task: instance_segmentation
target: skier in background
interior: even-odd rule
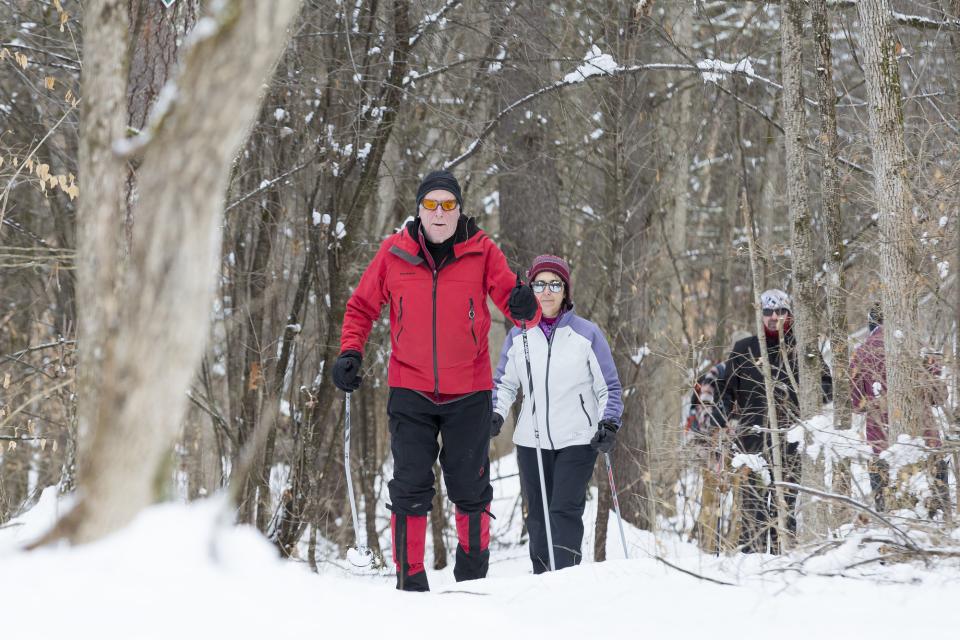
[[[719,426],[725,426],[729,417],[737,416],[740,422],[733,441],[741,453],[762,455],[768,467],[773,459],[765,386],[760,364],[760,345],[758,336],[750,336],[735,343],[722,374],[716,381],[721,398],[715,416]],[[787,443],[785,435],[788,428],[797,422],[799,415],[798,391],[793,382],[799,376],[790,297],[783,290],[769,289],[760,295],[763,319],[763,329],[773,381],[778,425],[783,434],[780,439],[784,482],[800,481],[801,462],[797,443]],[[779,552],[778,533],[776,526],[776,511],[771,489],[756,472],[741,485],[741,515],[739,543],[743,552]],[[797,492],[788,490],[786,494],[788,534],[796,534],[795,504]],[[826,368],[821,376],[821,386],[825,399],[832,398],[832,380]]]
[[[883,313],[880,303],[876,303],[869,310],[867,320],[870,333],[864,343],[858,346],[851,357],[850,371],[851,381],[851,400],[854,412],[865,415],[865,439],[871,446],[873,455],[868,466],[871,489],[877,511],[885,511],[889,506],[886,496],[890,489],[890,467],[882,454],[890,445],[887,433],[888,418],[887,405],[887,383],[885,363]],[[948,486],[948,464],[941,454],[933,454],[927,460],[934,493],[928,503],[928,514],[931,519],[939,509],[948,517],[951,504]],[[919,393],[925,394],[928,405],[937,406],[943,403],[946,395],[940,378],[941,368],[939,362],[931,355],[926,355],[923,384],[918,384]],[[939,435],[939,430],[933,422],[933,414],[928,412],[923,416],[922,423],[925,445],[931,448],[940,448],[942,444]]]

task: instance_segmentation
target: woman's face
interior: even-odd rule
[[[559,315],[564,297],[564,284],[560,276],[553,272],[549,271],[541,271],[535,275],[531,282],[534,292],[540,303],[543,315],[549,318],[553,318]],[[555,289],[559,288],[559,292],[551,289]]]

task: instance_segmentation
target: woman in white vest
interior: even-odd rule
[[[541,573],[549,569],[549,557],[536,455],[535,420],[539,427],[556,569],[565,568],[580,563],[586,492],[598,451],[606,453],[611,450],[621,423],[622,405],[621,386],[610,348],[603,334],[595,324],[576,315],[573,310],[569,264],[558,256],[542,255],[535,259],[528,273],[528,280],[541,305],[542,321],[527,330],[536,414],[532,413],[528,375],[520,328],[514,328],[506,337],[494,380],[492,438],[498,434],[521,388],[524,397],[514,434],[522,487],[528,503],[527,527],[530,538],[530,552],[534,573]]]

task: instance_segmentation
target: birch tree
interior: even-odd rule
[[[831,19],[826,0],[811,0],[810,5],[814,44],[818,110],[820,122],[819,142],[821,169],[821,213],[826,233],[827,256],[825,260],[827,309],[829,340],[832,358],[833,402],[833,429],[851,429],[852,411],[850,395],[849,362],[850,354],[847,323],[844,260],[846,254],[843,235],[843,219],[840,206],[841,191],[837,158],[839,152],[836,109],[837,96],[833,81],[833,59],[830,39]],[[834,490],[844,492],[849,488],[849,462],[841,461],[834,469]],[[842,516],[850,511],[836,508],[831,511],[831,526],[838,525]]]
[[[919,251],[913,231],[914,215],[910,205],[908,156],[904,141],[902,95],[896,50],[890,23],[892,15],[889,0],[861,0],[857,5],[861,26],[861,47],[869,108],[869,137],[873,160],[875,205],[879,218],[879,247],[881,286],[885,323],[885,357],[889,424],[887,437],[894,443],[901,433],[916,434],[924,411],[923,395],[917,392],[919,367],[918,268]]]
[[[89,4],[84,54],[95,63],[86,69],[84,103],[95,106],[104,96],[119,115],[102,113],[94,127],[84,129],[80,136],[89,151],[84,169],[102,160],[111,171],[99,180],[112,181],[107,189],[91,182],[84,195],[93,204],[122,192],[114,187],[124,177],[116,154],[142,154],[129,263],[116,292],[108,281],[89,294],[108,310],[115,310],[115,324],[102,325],[111,318],[88,318],[86,331],[105,336],[100,345],[98,379],[84,378],[79,391],[83,402],[96,402],[84,409],[90,423],[81,459],[78,504],[58,524],[50,537],[66,537],[76,543],[92,541],[124,525],[154,498],[153,481],[165,452],[176,437],[185,408],[187,387],[198,365],[206,335],[213,296],[224,196],[230,165],[257,110],[263,83],[284,45],[287,26],[299,8],[299,1],[285,0],[268,5],[250,0],[225,1],[214,14],[201,19],[192,33],[175,82],[169,84],[145,131],[132,141],[122,141],[115,122],[125,115],[126,83],[125,2],[95,0]],[[91,281],[90,269],[115,269],[118,254],[111,242],[119,227],[114,204],[105,205],[109,213],[81,221],[84,237],[106,237],[93,243],[81,265],[81,282]],[[87,393],[94,383],[100,387],[96,397]],[[98,83],[108,83],[100,96]]]
[[[807,125],[804,107],[802,38],[803,8],[799,0],[785,0],[782,5],[781,26],[781,66],[782,70],[788,206],[791,234],[791,256],[796,343],[799,376],[797,392],[800,406],[799,420],[809,419],[819,410],[821,403],[821,387],[820,382],[822,367],[817,332],[818,319],[813,261],[814,242],[808,192],[806,155]],[[802,472],[803,482],[819,488],[823,486],[823,457],[813,462],[805,454],[802,458]],[[820,502],[807,502],[811,507],[803,520],[805,529],[820,531],[824,524],[826,505]],[[806,436],[808,441],[813,440],[809,432]],[[789,358],[784,355],[784,362],[789,364]]]

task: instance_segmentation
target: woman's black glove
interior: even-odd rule
[[[492,416],[491,423],[490,438],[492,439],[499,435],[501,431],[504,422],[504,418],[497,413],[495,411]]]
[[[597,431],[591,440],[590,445],[593,450],[606,454],[610,452],[614,446],[618,427],[615,422],[608,420],[601,420]]]
[[[335,386],[342,391],[349,393],[355,391],[360,387],[363,378],[360,372],[362,357],[360,353],[351,349],[342,353],[337,359],[333,367],[332,375]]]

